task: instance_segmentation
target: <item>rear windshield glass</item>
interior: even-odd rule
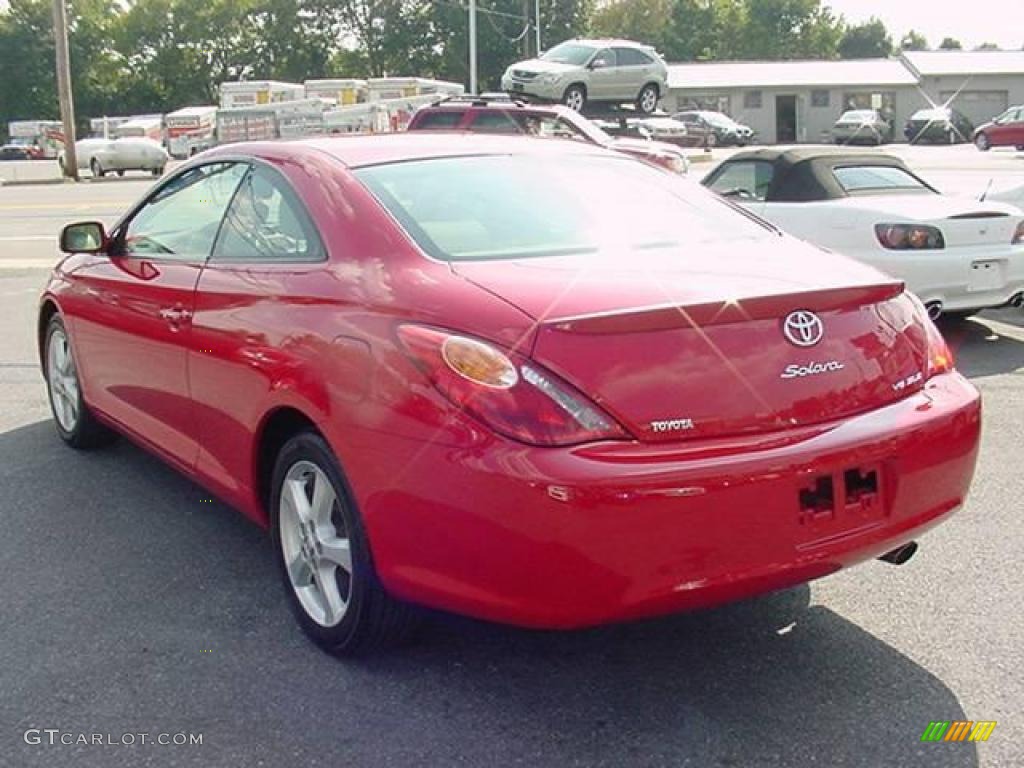
[[[838,182],[846,192],[851,193],[870,191],[913,190],[925,192],[932,191],[915,177],[900,168],[888,166],[849,166],[835,168],[833,172]]]
[[[697,184],[626,158],[595,156],[549,156],[543,155],[442,158],[365,167],[355,172],[428,255],[447,261],[507,259],[561,255],[614,253],[640,258],[644,252],[679,248],[682,256],[701,257],[692,247],[700,243],[751,240],[773,236],[773,230],[740,212]]]

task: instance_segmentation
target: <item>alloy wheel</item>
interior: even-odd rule
[[[581,111],[585,102],[585,97],[581,88],[577,87],[571,87],[565,94],[564,102],[566,106],[575,111]]]
[[[73,432],[77,426],[79,418],[80,398],[77,374],[67,337],[64,331],[59,328],[51,332],[47,355],[47,378],[49,385],[49,393],[54,414],[61,428],[67,433]]]
[[[341,514],[335,489],[324,471],[311,461],[301,460],[292,465],[286,473],[280,495],[278,521],[282,552],[291,586],[304,611],[314,622],[324,627],[336,627],[346,615],[352,593],[353,568],[350,538]]]
[[[647,113],[654,112],[657,106],[658,96],[657,90],[653,86],[648,86],[641,92],[640,101],[640,108],[642,112]]]

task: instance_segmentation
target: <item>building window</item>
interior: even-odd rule
[[[677,102],[678,109],[683,110],[692,110],[715,111],[723,113],[727,115],[731,115],[731,100],[728,94],[707,93],[703,94],[688,95],[684,97],[680,96]]]
[[[827,90],[811,90],[811,107],[817,107],[826,108],[830,106],[830,92]]]
[[[760,109],[762,106],[762,93],[759,89],[754,91],[746,91],[744,94],[744,109]]]
[[[891,119],[895,112],[895,92],[888,91],[878,92],[865,91],[861,92],[845,92],[843,98],[843,110],[877,110],[887,119]]]

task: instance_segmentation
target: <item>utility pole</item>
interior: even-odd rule
[[[539,58],[542,50],[541,45],[540,16],[540,0],[535,0],[534,27],[535,25],[535,55]]]
[[[53,19],[56,55],[56,75],[60,108],[64,137],[64,176],[78,180],[77,160],[75,150],[75,128],[74,109],[71,84],[66,9],[65,0],[53,0]]]
[[[470,93],[474,95],[477,93],[477,11],[476,0],[469,0],[469,39]]]
[[[529,32],[531,9],[531,0],[521,0],[521,14],[524,24],[522,35],[521,52],[524,59],[530,59],[530,44],[531,44]]]

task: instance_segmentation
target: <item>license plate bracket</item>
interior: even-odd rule
[[[1001,260],[980,260],[971,262],[968,281],[968,290],[973,292],[993,290],[1001,288],[1005,281],[1003,274],[1003,264]]]

